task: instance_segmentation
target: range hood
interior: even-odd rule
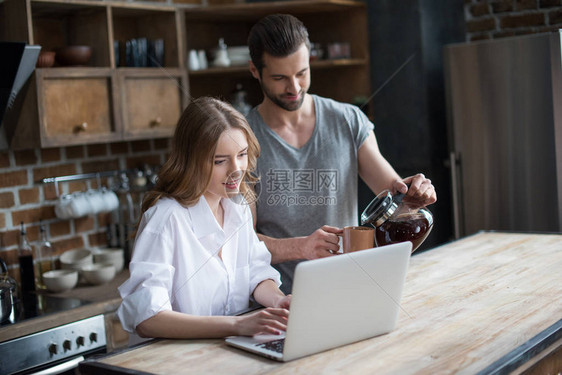
[[[6,113],[13,112],[18,110],[14,104],[17,96],[34,70],[41,47],[28,45],[22,42],[0,42],[0,72],[0,149],[4,149],[8,148],[5,132],[5,126],[2,126]],[[10,117],[18,117],[20,113],[10,113]]]

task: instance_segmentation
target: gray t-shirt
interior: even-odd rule
[[[339,227],[357,225],[358,208],[357,199],[357,188],[358,170],[357,151],[374,127],[361,110],[355,106],[312,95],[316,112],[316,124],[311,137],[305,145],[300,148],[296,148],[288,144],[265,123],[255,107],[246,116],[261,146],[261,153],[258,162],[257,172],[261,179],[256,188],[259,197],[257,203],[257,232],[275,238],[308,236],[323,225],[329,225]],[[283,291],[288,294],[292,289],[292,281],[295,268],[299,261],[292,261],[273,265],[281,274]]]

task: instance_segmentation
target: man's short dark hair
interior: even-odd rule
[[[263,65],[263,54],[267,53],[272,56],[277,57],[284,57],[296,52],[303,42],[310,50],[310,43],[307,29],[301,21],[292,15],[284,14],[273,14],[263,18],[254,25],[250,31],[248,39],[248,43],[251,59],[261,76]]]

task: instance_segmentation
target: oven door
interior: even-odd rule
[[[76,368],[85,357],[106,352],[106,341],[104,316],[101,314],[96,316],[85,319],[0,343],[0,369],[2,374],[60,374]]]

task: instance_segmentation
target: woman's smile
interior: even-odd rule
[[[238,190],[240,182],[240,179],[236,180],[234,180],[228,181],[224,183],[225,187],[230,190]]]

